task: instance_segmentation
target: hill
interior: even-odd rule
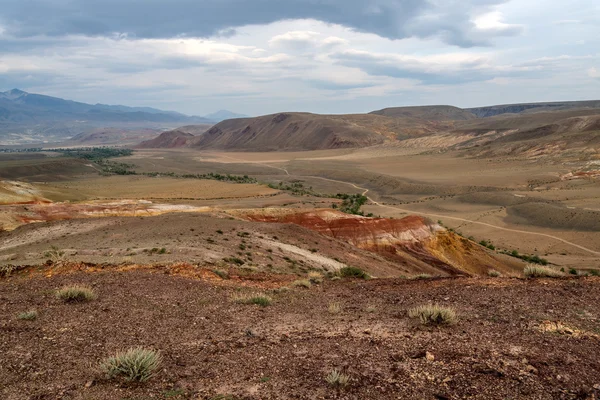
[[[416,118],[433,121],[464,120],[469,120],[477,117],[469,111],[457,107],[445,105],[440,105],[436,106],[423,106],[401,107],[395,107],[369,112],[373,114],[396,118]]]
[[[144,141],[137,146],[136,147],[141,149],[146,148],[171,148],[186,147],[194,136],[194,135],[184,132],[180,130],[174,130],[161,133],[158,137],[150,140]]]
[[[204,123],[211,123],[207,119],[200,117],[193,117],[169,111],[165,111],[149,108],[140,108],[121,106],[111,106],[99,104],[94,105],[38,94],[29,93],[16,89],[5,92],[0,92],[0,135],[16,134],[40,136],[39,140],[43,140],[56,137],[63,138],[91,131],[99,127],[134,128],[170,128],[177,125]],[[48,135],[48,128],[53,128],[54,135]]]
[[[132,129],[132,130],[116,128],[99,128],[88,132],[83,132],[77,135],[76,135],[66,142],[66,144],[73,144],[86,146],[95,145],[125,145],[136,144],[143,140],[148,140],[157,137],[160,131],[155,129]]]
[[[218,122],[229,119],[241,118],[245,118],[249,117],[247,115],[235,113],[227,110],[222,110],[206,115],[203,117],[211,121]]]
[[[467,108],[466,111],[470,112],[480,118],[489,117],[509,113],[514,114],[534,112],[545,112],[592,108],[600,108],[600,100],[593,100],[591,101],[581,101],[559,102],[526,103],[516,104],[497,105],[484,107]]]

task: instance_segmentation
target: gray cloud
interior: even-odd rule
[[[518,34],[519,28],[511,27],[481,32],[470,21],[474,11],[483,12],[492,6],[503,3],[508,0],[454,0],[444,2],[415,0],[172,0],[167,2],[163,0],[4,0],[0,13],[0,25],[5,29],[7,34],[19,37],[75,35],[79,34],[93,36],[111,35],[116,33],[130,35],[140,38],[167,38],[181,36],[204,37],[216,35],[226,37],[235,33],[234,28],[247,25],[264,24],[287,19],[313,19],[343,25],[362,32],[370,32],[386,38],[397,39],[412,37],[438,37],[452,44],[466,47],[488,43],[491,37]]]

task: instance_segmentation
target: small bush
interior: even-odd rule
[[[38,312],[35,310],[31,310],[29,311],[20,313],[18,316],[18,319],[22,320],[26,320],[31,321],[37,319],[38,315]]]
[[[431,304],[427,305],[422,305],[410,309],[408,313],[410,318],[418,318],[422,324],[429,325],[443,325],[441,324],[450,325],[457,322],[457,316],[455,311],[451,308],[441,306],[437,304]]]
[[[330,386],[338,388],[342,388],[348,385],[350,379],[349,375],[343,373],[336,369],[332,369],[327,375],[325,379]]]
[[[295,287],[299,287],[310,288],[312,285],[310,280],[306,279],[301,279],[303,280],[297,280],[291,283],[291,286]]]
[[[526,277],[530,278],[549,277],[554,278],[559,277],[563,277],[564,273],[551,268],[547,267],[533,265],[529,265],[524,268],[523,273]]]
[[[15,266],[11,265],[0,265],[0,277],[8,277],[17,269]]]
[[[253,304],[265,307],[272,303],[272,298],[264,294],[258,293],[253,294],[239,295],[234,297],[234,302],[242,304]]]
[[[316,271],[312,271],[308,273],[308,278],[311,283],[317,284],[322,283],[323,279],[323,275],[320,273]]]
[[[572,268],[569,269],[569,274],[577,276],[578,275],[578,271],[576,269]]]
[[[135,381],[144,382],[151,378],[161,362],[161,357],[159,353],[153,350],[147,349],[140,347],[135,347],[124,352],[120,352],[102,361],[100,365],[100,370],[110,379],[121,376],[128,381]]]
[[[96,298],[94,291],[90,288],[83,286],[73,285],[75,286],[66,286],[60,289],[56,292],[56,296],[66,302],[79,302],[90,301]]]
[[[338,272],[339,277],[352,278],[369,279],[370,277],[366,272],[359,268],[350,266],[348,266],[341,268]]]
[[[501,273],[495,270],[492,270],[488,271],[488,276],[493,277],[500,277],[501,275]]]
[[[593,269],[588,272],[593,276],[600,276],[600,271],[595,269]]]

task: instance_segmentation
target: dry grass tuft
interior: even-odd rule
[[[564,277],[565,274],[549,267],[540,266],[536,265],[529,264],[524,268],[523,273],[525,277],[532,278],[548,277],[553,278]]]
[[[449,307],[444,307],[437,304],[429,304],[415,307],[409,310],[408,313],[410,318],[418,318],[423,325],[451,325],[456,323],[458,319],[455,310]]]
[[[431,279],[432,277],[432,275],[424,273],[420,274],[414,276],[412,276],[408,279],[415,280],[422,280]]]
[[[79,302],[90,301],[96,298],[95,292],[91,288],[84,286],[76,285],[71,286],[66,286],[60,289],[56,292],[56,296],[66,302]]]
[[[340,388],[347,386],[350,380],[350,376],[336,369],[332,369],[327,375],[325,379],[328,384],[333,387]]]
[[[38,312],[35,310],[29,310],[29,311],[18,314],[18,319],[23,320],[31,321],[37,319],[38,315]]]
[[[100,369],[110,379],[121,376],[128,381],[135,381],[144,382],[151,378],[161,362],[161,357],[159,352],[141,347],[136,347],[107,358],[100,363]]]
[[[328,312],[331,314],[338,314],[342,311],[342,307],[340,303],[330,303],[328,307]]]
[[[303,279],[301,280],[297,280],[291,283],[291,286],[295,287],[299,287],[310,288],[312,285],[311,281],[307,279]]]
[[[495,270],[492,270],[488,271],[488,276],[491,277],[500,277],[502,276],[500,272]]]
[[[272,298],[266,294],[260,293],[253,293],[249,294],[239,294],[233,297],[233,301],[237,303],[244,304],[253,304],[265,307],[272,303]]]
[[[312,271],[308,273],[308,278],[311,283],[315,284],[319,284],[323,282],[323,275],[320,273],[316,271]]]

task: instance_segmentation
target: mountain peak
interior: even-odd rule
[[[1,97],[3,97],[12,100],[16,99],[20,97],[29,94],[26,92],[16,88],[5,92],[0,92]]]

